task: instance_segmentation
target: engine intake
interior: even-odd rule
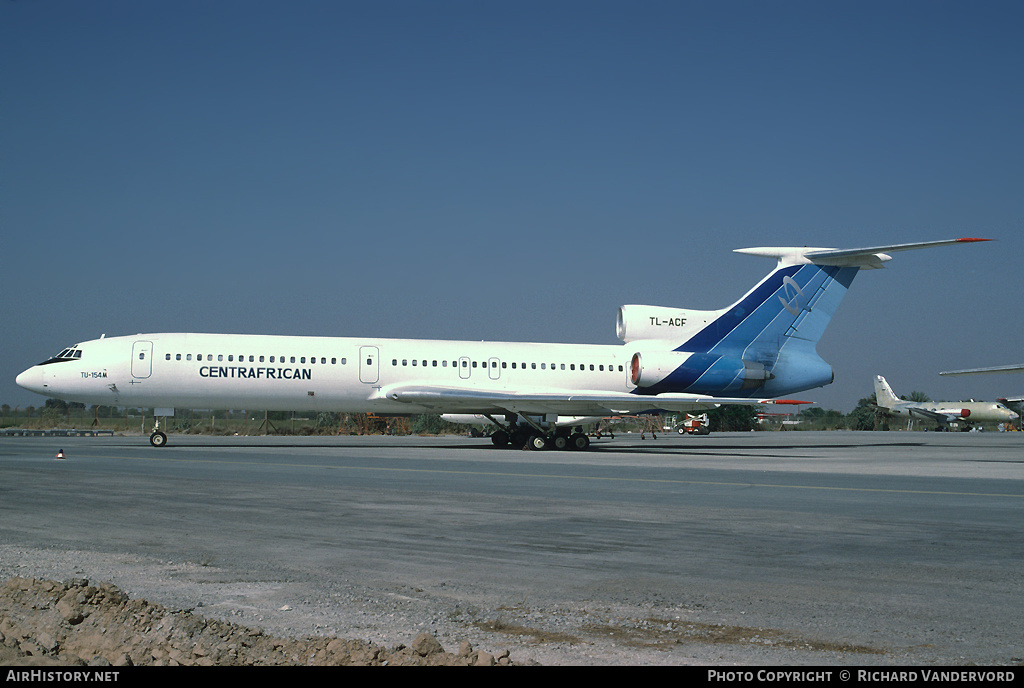
[[[629,382],[647,393],[682,392],[711,394],[760,388],[774,376],[760,363],[706,353],[660,351],[654,352],[634,353],[629,368]]]
[[[698,332],[720,315],[722,311],[706,311],[642,305],[623,305],[618,310],[616,320],[616,333],[619,339],[626,342],[641,340],[670,340],[681,341]]]

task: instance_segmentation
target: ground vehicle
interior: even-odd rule
[[[705,435],[710,434],[707,413],[696,415],[687,414],[687,419],[677,426],[678,434]]]

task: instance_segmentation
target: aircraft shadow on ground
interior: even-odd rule
[[[171,441],[159,451],[179,449],[220,449],[233,448],[272,449],[277,448],[290,450],[313,449],[361,449],[386,448],[400,451],[407,449],[421,450],[480,451],[511,452],[536,450],[492,446],[485,438],[467,442],[438,444],[429,442],[421,442],[397,444],[369,444],[364,440],[353,442],[342,440],[315,442],[274,442],[247,441],[199,442],[175,442]],[[756,446],[752,447],[749,443],[704,445],[672,443],[662,440],[650,440],[640,441],[605,439],[592,442],[589,448],[580,452],[572,450],[542,450],[536,453],[557,455],[593,452],[600,453],[609,453],[693,455],[765,456]],[[924,446],[924,442],[900,441],[862,443],[853,442],[839,443],[795,443],[762,445],[763,450],[773,450],[773,455],[787,451],[827,450],[869,448],[914,448]]]

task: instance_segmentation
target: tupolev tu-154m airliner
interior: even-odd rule
[[[691,413],[730,404],[753,405],[807,403],[781,397],[832,383],[833,369],[817,354],[816,344],[859,270],[881,268],[891,252],[981,241],[985,239],[962,238],[855,249],[772,247],[737,249],[740,253],[776,258],[777,267],[736,302],[721,310],[698,310],[642,305],[623,305],[617,313],[617,333],[624,345],[603,345],[176,333],[107,337],[79,343],[18,375],[17,385],[44,395],[89,404],[155,408],[156,424],[149,441],[155,446],[165,446],[167,439],[158,422],[180,408],[372,412],[381,416],[433,413],[482,414],[497,427],[491,438],[495,445],[584,449],[590,444],[586,434],[572,429],[589,418],[662,411]]]

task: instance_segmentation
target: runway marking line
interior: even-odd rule
[[[148,457],[104,457],[116,460],[155,461],[168,462],[222,464],[330,469],[341,469],[390,472],[425,473],[480,476],[591,481],[719,486],[728,487],[750,487],[853,492],[981,497],[1024,499],[1024,494],[963,492],[959,491],[918,490],[878,488],[759,483],[744,482],[708,481],[654,478],[630,478],[549,474],[443,470],[379,466],[261,463],[237,461]]]

